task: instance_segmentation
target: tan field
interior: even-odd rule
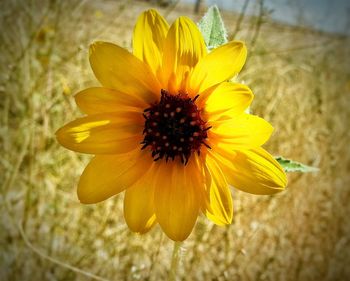
[[[149,3],[141,1],[6,1],[1,4],[0,103],[1,190],[0,203],[0,280],[30,281],[35,280],[167,280],[173,244],[161,231],[159,225],[143,237],[129,232],[122,214],[123,194],[96,205],[81,205],[76,197],[76,185],[82,171],[90,157],[66,150],[57,143],[53,134],[60,126],[82,114],[75,105],[73,94],[87,87],[99,85],[89,65],[87,52],[89,44],[95,40],[107,40],[130,49],[133,27],[140,12],[150,7]],[[233,190],[234,206],[234,222],[226,227],[215,226],[201,215],[193,232],[181,247],[181,262],[178,274],[179,280],[311,280],[350,280],[350,274],[350,137],[348,127],[350,116],[350,38],[329,35],[303,28],[293,28],[268,21],[261,25],[254,44],[258,19],[245,17],[235,39],[246,41],[249,52],[248,62],[239,76],[255,93],[252,112],[270,121],[275,128],[275,133],[265,147],[275,155],[281,155],[320,168],[319,172],[306,174],[288,174],[289,184],[285,191],[274,196],[257,196]],[[180,4],[157,9],[171,22],[180,15],[186,15],[196,21],[204,14],[204,5],[198,16],[192,13],[193,7]],[[238,15],[226,12],[223,16],[231,39],[237,24]]]

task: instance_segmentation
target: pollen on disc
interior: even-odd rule
[[[161,97],[160,101],[155,103],[150,107],[144,110],[144,115],[145,120],[144,127],[144,139],[142,142],[142,149],[149,148],[155,161],[162,159],[169,160],[179,159],[183,164],[187,163],[192,153],[196,152],[199,153],[202,145],[210,149],[210,146],[205,142],[208,137],[208,131],[210,127],[206,126],[206,122],[201,117],[200,111],[195,102],[198,96],[192,99],[186,94],[181,94],[173,95],[164,90],[161,90]]]

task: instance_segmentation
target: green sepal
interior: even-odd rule
[[[210,50],[227,43],[227,33],[221,16],[218,7],[215,5],[209,8],[207,12],[198,23],[198,26],[204,38],[207,48]]]
[[[288,159],[285,158],[281,156],[274,157],[279,163],[281,165],[285,172],[303,172],[301,173],[316,172],[320,170],[318,168],[306,165],[299,162]]]

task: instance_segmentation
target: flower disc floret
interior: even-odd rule
[[[164,88],[161,92],[161,98],[159,102],[144,110],[145,126],[143,133],[145,139],[141,142],[143,150],[148,146],[152,152],[152,156],[155,161],[165,158],[167,162],[169,159],[174,160],[177,156],[183,164],[187,164],[190,157],[193,152],[197,152],[199,155],[201,145],[209,146],[205,141],[208,137],[207,131],[210,129],[210,126],[206,126],[206,122],[201,118],[201,112],[195,103],[198,96],[191,98],[186,94],[180,93],[176,95],[171,95]]]

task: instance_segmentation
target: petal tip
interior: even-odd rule
[[[246,43],[243,41],[239,40],[235,40],[233,41],[237,46],[238,47],[239,47],[244,50],[247,50]]]
[[[128,227],[132,232],[136,233],[141,235],[146,233],[150,231],[156,223],[156,219],[155,215],[149,218],[149,220],[145,222],[142,219],[134,221],[130,221],[130,219],[128,220],[125,216],[125,214],[124,213],[125,220]]]
[[[101,45],[106,43],[102,41],[94,41],[94,42],[90,44],[89,49],[89,56],[90,56],[97,51],[95,50]]]
[[[83,195],[81,189],[80,185],[78,183],[77,196],[77,197],[80,203],[83,204],[91,204],[96,203],[98,202],[93,202],[95,201],[90,199],[92,198],[89,198]]]
[[[101,202],[101,200],[91,200],[91,197],[90,199],[88,198],[83,198],[79,197],[79,196],[78,194],[78,199],[81,204],[88,205],[95,204]]]
[[[159,15],[158,11],[155,9],[152,8],[147,10],[143,13],[147,14],[154,15]]]
[[[60,127],[62,128],[57,129],[55,133],[55,136],[57,140],[60,144],[64,146],[64,134],[65,130],[63,129],[66,127]]]
[[[176,242],[182,242],[187,239],[190,234],[190,233],[184,235],[182,234],[176,234],[168,233],[163,230],[167,235],[170,239]]]
[[[276,176],[274,182],[276,185],[277,186],[273,187],[276,191],[276,193],[283,191],[287,187],[288,181],[286,173],[283,169],[281,165],[276,161],[278,163],[274,163],[276,164],[276,168],[278,168],[279,172],[276,171],[275,174]]]
[[[204,214],[206,215],[206,217],[215,224],[219,226],[224,226],[232,224],[233,216],[233,212],[228,216],[216,216],[213,214],[209,212],[208,212]]]
[[[97,198],[97,196],[93,196],[87,192],[86,193],[87,188],[84,188],[81,183],[81,177],[78,184],[77,193],[77,197],[80,203],[86,205],[95,204],[100,202],[104,200],[104,199]]]
[[[89,49],[89,56],[90,56],[95,52],[96,46],[96,42],[92,42],[94,43],[90,44]]]
[[[240,53],[242,57],[242,60],[245,62],[247,55],[248,52],[247,47],[245,43],[246,42],[241,41],[237,40],[239,41],[232,41],[238,46],[236,47],[240,49]],[[242,66],[243,68],[244,63]]]

